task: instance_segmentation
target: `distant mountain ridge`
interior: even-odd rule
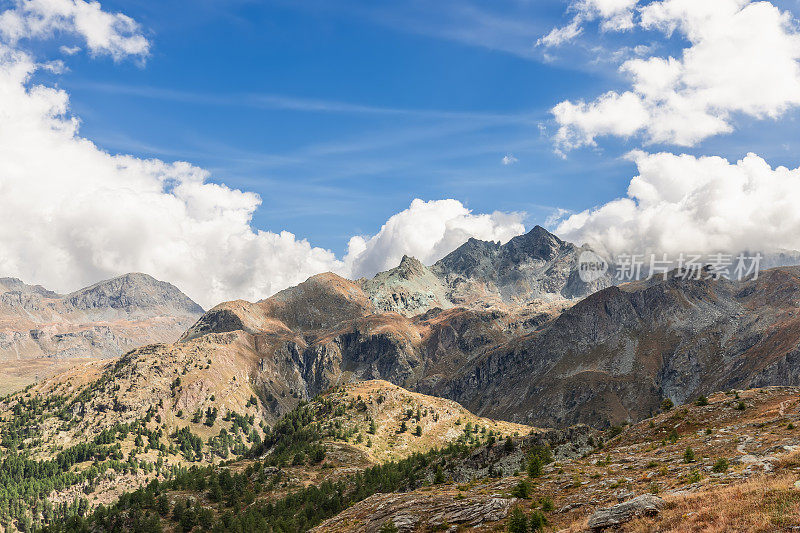
[[[600,425],[640,419],[656,411],[663,397],[678,402],[721,388],[800,384],[800,326],[794,311],[800,304],[800,268],[782,267],[762,272],[759,280],[657,278],[616,286],[608,274],[588,284],[578,274],[579,256],[589,248],[568,244],[539,227],[504,244],[472,239],[430,267],[413,258],[404,256],[397,268],[353,282],[331,273],[320,274],[258,302],[236,301],[221,303],[198,318],[175,344],[150,347],[158,359],[199,344],[210,360],[217,356],[240,360],[250,385],[268,399],[265,420],[277,419],[303,399],[311,398],[333,386],[381,378],[414,391],[451,398],[478,414],[532,425],[563,426],[578,422]],[[104,309],[126,308],[131,301],[150,302],[151,289],[117,298],[115,290],[88,289],[76,300],[89,309],[99,301]]]
[[[50,373],[49,366],[54,365],[60,366],[64,360],[76,358],[98,358],[118,356],[138,346],[155,342],[173,342],[203,313],[203,309],[173,285],[140,273],[132,273],[100,282],[63,296],[39,285],[29,285],[16,278],[0,278],[0,359],[8,362],[4,367],[23,383],[34,377]]]

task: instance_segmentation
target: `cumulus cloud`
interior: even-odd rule
[[[369,237],[352,237],[349,243],[345,269],[353,278],[368,275],[397,266],[403,255],[411,255],[426,264],[432,264],[465,242],[468,238],[473,237],[483,240],[505,242],[525,231],[521,214],[511,213],[474,214],[458,201],[451,199],[425,202],[416,198],[409,208],[389,218],[376,235]]]
[[[11,275],[64,292],[126,272],[141,271],[172,282],[205,307],[234,298],[261,299],[323,271],[362,275],[395,265],[404,252],[430,261],[450,251],[469,237],[505,239],[524,230],[517,216],[472,214],[456,200],[414,201],[409,209],[391,217],[377,235],[352,239],[349,253],[341,258],[287,232],[260,231],[251,226],[252,216],[261,203],[259,195],[210,182],[208,171],[184,162],[168,163],[156,159],[146,160],[124,155],[110,155],[79,134],[79,120],[70,114],[67,92],[30,81],[37,69],[53,67],[53,63],[41,64],[15,44],[24,33],[0,36],[0,211],[0,275]],[[146,47],[122,44],[118,37],[101,38],[95,35],[86,38],[89,49],[115,55],[142,52]],[[12,15],[27,15],[32,8],[40,9],[43,27],[55,27],[48,13],[63,4],[57,1],[42,3],[18,3]],[[100,10],[96,3],[67,2],[76,9]],[[34,18],[28,21],[28,37],[43,33]],[[69,22],[77,33],[84,33],[76,14]],[[6,29],[11,18],[3,17]],[[109,20],[104,13],[97,20]]]
[[[637,151],[630,155],[638,167],[639,174],[630,181],[626,197],[615,200],[597,208],[573,215],[561,222],[555,232],[573,242],[590,244],[598,250],[613,256],[625,253],[667,253],[673,256],[682,252],[710,254],[721,252],[736,253],[743,251],[774,252],[780,250],[800,250],[800,214],[795,205],[800,195],[800,169],[773,168],[761,157],[751,153],[735,164],[719,157],[699,157],[666,153],[651,154]]]
[[[13,46],[20,40],[48,38],[57,33],[66,33],[75,35],[84,40],[89,51],[94,55],[106,54],[118,60],[127,56],[146,56],[149,51],[149,41],[142,35],[138,24],[131,18],[121,13],[110,13],[103,11],[99,2],[87,2],[83,0],[14,0],[12,8],[0,13],[0,35],[7,44]],[[74,50],[74,47],[64,47],[65,50]]]
[[[622,136],[643,135],[647,142],[692,146],[708,137],[732,131],[734,117],[739,114],[760,119],[776,119],[800,104],[800,34],[793,16],[769,2],[750,2],[746,0],[717,0],[710,2],[691,0],[661,0],[640,7],[640,29],[658,31],[668,36],[677,33],[689,43],[680,57],[654,57],[629,59],[619,68],[631,81],[630,91],[608,92],[589,102],[561,102],[551,110],[560,127],[555,139],[559,151],[594,144],[597,137],[607,135]]]
[[[514,155],[509,153],[505,155],[502,159],[502,164],[506,166],[512,165],[518,162],[519,160]]]

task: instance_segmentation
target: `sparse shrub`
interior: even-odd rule
[[[701,473],[697,470],[693,470],[687,477],[687,482],[691,484],[699,482],[702,478],[702,477]]]
[[[792,430],[796,428],[795,427],[792,423],[790,423],[786,426],[788,430]]]
[[[745,404],[743,401],[739,401],[736,406],[735,409],[741,411],[745,410]]]
[[[542,512],[550,512],[554,510],[554,504],[552,499],[548,496],[545,496],[541,498],[539,500]]]
[[[695,454],[692,448],[688,446],[684,453],[683,459],[685,463],[691,463],[695,461]]]
[[[414,435],[418,437],[422,435],[422,430],[421,426],[417,425],[414,430],[413,433]]]
[[[527,469],[528,475],[533,478],[538,477],[542,474],[543,464],[541,460],[538,456],[534,456],[529,459]]]
[[[434,476],[434,484],[440,484],[444,483],[445,479],[441,466],[437,465]]]
[[[709,405],[709,402],[707,397],[702,395],[697,398],[697,399],[695,403],[697,406],[705,406]]]
[[[533,533],[544,530],[544,528],[547,524],[547,520],[544,514],[540,510],[536,510],[529,516],[529,531]]]
[[[528,499],[530,495],[530,486],[528,482],[524,480],[522,480],[512,489],[511,494],[514,497],[522,499]]]
[[[729,468],[729,461],[725,458],[720,458],[713,464],[712,471],[715,473],[722,473],[726,472]]]
[[[528,533],[528,518],[522,510],[518,506],[510,512],[507,524],[507,531],[510,533]]]
[[[664,401],[663,399],[660,406],[662,411],[668,411],[670,410],[674,407],[674,403],[669,398],[665,398]]]
[[[378,530],[379,533],[396,533],[399,531],[397,527],[391,520],[386,520],[388,521],[384,522]]]
[[[676,429],[673,428],[670,432],[667,438],[668,442],[674,443],[678,441],[679,437],[678,433],[677,433]]]

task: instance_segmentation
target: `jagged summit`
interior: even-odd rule
[[[472,239],[436,263],[431,269],[451,288],[450,297],[454,303],[465,304],[472,302],[513,305],[524,305],[537,300],[553,301],[581,298],[612,284],[612,278],[607,275],[591,283],[583,283],[577,274],[579,254],[583,249],[560,239],[540,226],[536,226],[527,233],[516,237],[503,244]]]
[[[397,269],[398,274],[406,279],[409,279],[415,276],[423,275],[427,268],[417,259],[404,254]]]
[[[558,252],[563,249],[573,249],[574,245],[563,241],[542,227],[537,225],[532,230],[525,234],[513,238],[501,247],[501,251],[508,256],[509,259],[522,259],[528,257],[538,258],[542,260],[548,260],[553,259]]]

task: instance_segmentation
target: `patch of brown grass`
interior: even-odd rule
[[[763,476],[731,485],[713,488],[692,494],[668,497],[666,509],[657,517],[632,521],[622,530],[628,532],[651,532],[655,531],[720,533],[733,531],[745,533],[787,531],[790,527],[800,524],[800,491],[793,487],[796,477],[792,475]]]

